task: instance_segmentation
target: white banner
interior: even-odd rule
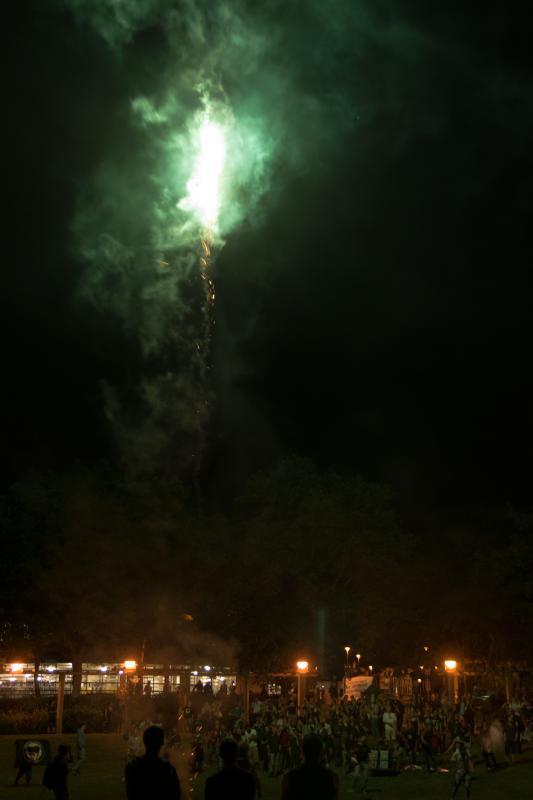
[[[374,679],[373,676],[363,675],[345,679],[345,695],[349,698],[359,698],[363,692],[365,692],[372,684]]]

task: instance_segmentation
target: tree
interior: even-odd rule
[[[246,665],[266,667],[285,666],[306,649],[315,652],[322,650],[317,631],[317,617],[327,618],[326,650],[339,652],[347,637],[360,642],[367,653],[392,658],[394,647],[389,633],[394,625],[397,654],[406,650],[408,631],[406,620],[413,620],[412,597],[412,581],[404,569],[413,555],[413,540],[402,531],[394,509],[392,494],[387,487],[367,483],[362,478],[344,479],[332,474],[320,474],[308,461],[292,460],[283,463],[274,472],[256,477],[239,499],[231,517],[231,537],[224,541],[224,551],[229,557],[226,570],[229,579],[224,591],[230,613],[229,631],[241,641],[241,656]]]

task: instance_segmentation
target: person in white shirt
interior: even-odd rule
[[[397,718],[395,712],[390,709],[390,707],[383,713],[382,720],[384,725],[385,735],[385,739],[387,743],[392,743],[396,740],[397,724]]]

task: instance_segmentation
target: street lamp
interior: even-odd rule
[[[357,664],[357,668],[359,672],[359,665],[361,657],[361,654],[356,654]]]
[[[302,660],[296,661],[297,673],[297,706],[298,714],[300,713],[302,696],[302,678],[308,671],[309,665],[308,661]]]
[[[346,655],[346,667],[350,666],[349,665],[349,653],[351,649],[351,647],[349,646],[345,646],[344,648]]]
[[[457,669],[458,665],[456,660],[452,659],[444,660],[445,669],[449,676],[449,682],[448,693],[451,699],[452,693],[452,684],[453,686],[453,693],[454,703],[457,703],[459,698],[458,683],[458,673]]]

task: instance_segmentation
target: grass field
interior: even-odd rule
[[[125,743],[120,736],[94,734],[87,737],[87,761],[80,776],[71,776],[70,781],[71,800],[125,800],[125,790],[123,778],[125,759]],[[477,763],[472,788],[472,800],[531,800],[533,796],[533,750],[529,749],[512,767],[501,768],[495,774],[487,774],[483,766]],[[448,800],[451,796],[452,774],[412,772],[391,778],[371,778],[368,785],[367,797],[376,800]],[[14,770],[15,739],[28,737],[0,736],[0,800],[51,798],[52,794],[41,786],[43,768],[34,769],[33,784],[27,788],[23,785],[13,788]],[[280,779],[261,778],[264,800],[280,800]],[[205,776],[192,780],[181,774],[182,788],[191,790],[192,800],[200,800],[203,796],[203,781]],[[341,784],[341,800],[356,800],[357,795],[350,793],[350,781],[343,776]],[[54,753],[59,741],[74,744],[74,736],[59,737],[43,735],[39,738],[49,738]],[[457,797],[465,798],[464,788]]]

